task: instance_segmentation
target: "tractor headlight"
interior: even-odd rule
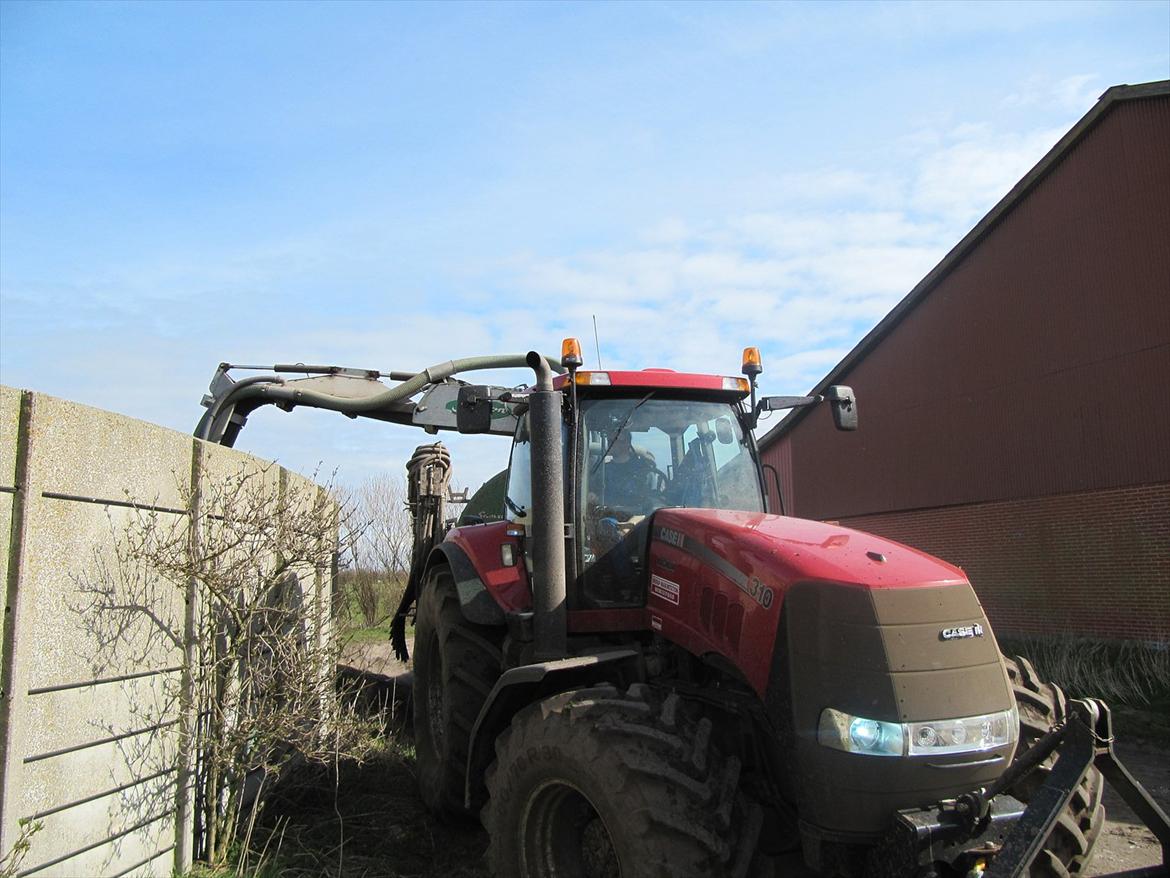
[[[1018,738],[1018,718],[1015,707],[1008,711],[950,720],[911,723],[907,724],[908,755],[952,754],[983,751],[1011,744]]]
[[[1018,716],[1015,709],[977,716],[924,722],[894,723],[859,717],[830,708],[821,713],[818,731],[818,741],[822,745],[852,753],[882,756],[911,756],[974,753],[1011,744],[1018,739]]]
[[[822,711],[818,732],[818,740],[823,745],[850,752],[882,756],[904,756],[904,730],[902,725],[855,716],[830,708]]]

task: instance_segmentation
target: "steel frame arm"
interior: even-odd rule
[[[332,366],[317,366],[298,364],[277,364],[269,370],[275,374],[258,375],[235,381],[226,374],[233,369],[263,369],[267,367],[237,365],[221,363],[212,380],[209,393],[202,402],[208,409],[196,426],[195,437],[231,447],[252,411],[268,403],[289,411],[298,405],[336,411],[351,417],[361,416],[405,425],[414,425],[415,404],[412,397],[460,373],[478,370],[527,367],[526,353],[465,358],[440,363],[418,372],[388,372]],[[545,357],[556,372],[564,372],[559,359]],[[308,376],[300,379],[286,379],[281,372]],[[387,388],[378,378],[387,378],[398,383]]]

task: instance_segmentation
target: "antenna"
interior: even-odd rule
[[[598,361],[598,369],[603,368],[601,361],[596,315],[592,315],[595,337],[595,345]]]

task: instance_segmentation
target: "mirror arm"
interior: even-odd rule
[[[787,408],[798,408],[817,404],[824,401],[825,397],[821,395],[807,397],[763,397],[754,408],[754,414],[756,418],[764,411],[775,411]],[[785,402],[777,405],[770,405],[770,401],[781,401]]]

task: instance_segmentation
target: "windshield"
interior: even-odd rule
[[[582,496],[588,504],[605,506],[622,516],[645,515],[662,506],[682,506],[763,512],[763,501],[754,463],[734,409],[727,403],[661,399],[649,394],[639,398],[587,400],[582,405],[585,451],[582,470]]]
[[[733,407],[725,403],[659,398],[653,392],[634,398],[584,400],[582,404],[582,450],[580,470],[579,518],[582,536],[581,555],[586,597],[598,606],[636,605],[642,599],[637,589],[648,515],[660,507],[693,507],[762,512],[764,507],[755,463]]]

